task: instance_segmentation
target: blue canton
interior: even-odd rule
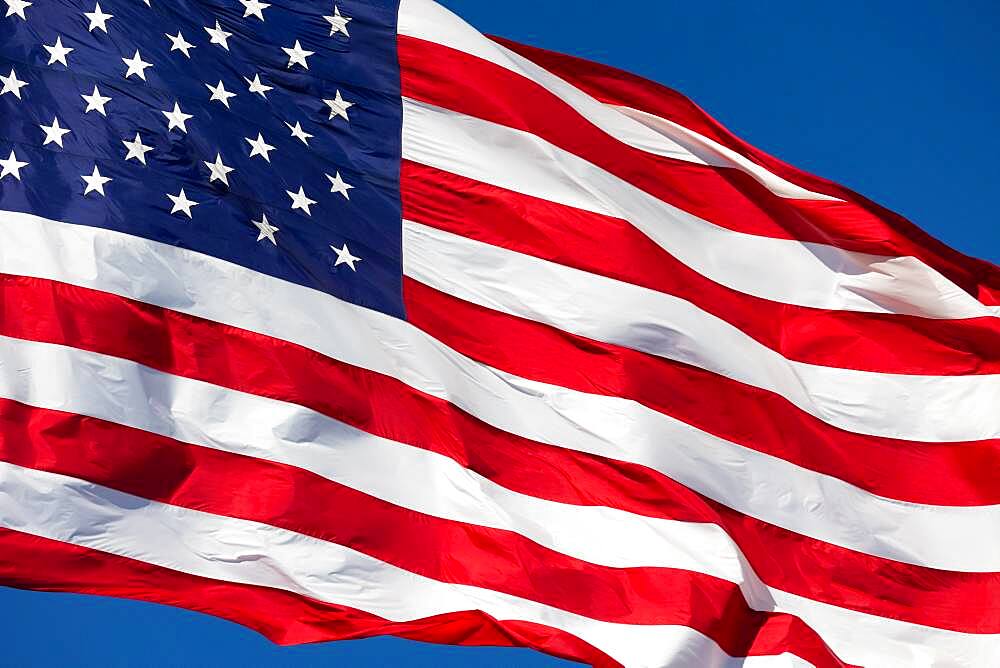
[[[202,252],[402,318],[401,210],[399,188],[402,111],[396,41],[397,0],[289,0],[266,3],[255,0],[0,0],[0,117],[0,209],[24,212],[70,223],[111,229]]]

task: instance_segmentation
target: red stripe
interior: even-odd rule
[[[899,563],[858,553],[795,534],[741,515],[704,498],[651,469],[534,442],[490,427],[446,402],[417,391],[392,378],[349,366],[290,343],[100,292],[38,279],[6,276],[0,279],[0,334],[56,343],[131,359],[160,370],[243,391],[301,404],[371,433],[449,456],[468,468],[512,490],[563,503],[608,506],[653,517],[717,523],[733,536],[761,578],[774,587],[824,602],[887,617],[961,631],[1000,633],[1000,612],[991,601],[1000,600],[1000,580],[995,574],[955,573]]]
[[[513,532],[446,520],[405,509],[291,466],[195,446],[120,425],[64,412],[34,408],[0,399],[0,459],[22,466],[83,479],[148,499],[205,512],[268,524],[350,547],[385,562],[435,580],[490,589],[611,623],[684,625],[712,638],[730,656],[794,653],[818,666],[840,665],[817,635],[798,619],[787,620],[788,615],[751,611],[737,585],[711,576],[677,569],[602,567],[544,548]]]
[[[422,101],[533,134],[596,165],[664,201],[715,224],[742,232],[777,238],[828,243],[829,238],[796,212],[785,199],[773,194],[751,176],[738,170],[710,166],[653,154],[624,144],[588,121],[569,105],[541,85],[496,64],[448,47],[407,36],[400,36],[398,52],[400,57],[402,92],[405,97]]]
[[[995,443],[919,444],[865,437],[835,430],[811,439],[805,435],[796,448],[794,419],[786,419],[781,406],[769,404],[770,394],[730,381],[723,383],[707,372],[654,359],[640,353],[578,337],[550,327],[479,307],[406,279],[403,298],[411,321],[449,346],[485,364],[525,377],[590,392],[635,399],[661,411],[665,405],[686,418],[695,415],[709,433],[728,426],[738,438],[724,437],[842,479],[882,491],[944,490],[951,484],[961,493],[985,495],[996,492],[995,474],[1000,456]],[[707,520],[721,524],[744,551],[756,572],[770,585],[803,596],[883,616],[959,630],[992,633],[1000,621],[1000,613],[984,594],[984,588],[1000,593],[996,574],[954,573],[899,563],[840,548],[765,524],[709,501],[717,517]],[[938,607],[930,616],[917,600],[929,593],[928,584],[943,579],[949,580],[950,594],[940,589],[934,596]],[[814,581],[810,591],[807,578],[796,577],[797,568],[817,568],[813,573],[837,574],[833,583]],[[969,628],[966,604],[979,608],[994,619],[988,623],[981,617]],[[873,574],[885,575],[887,566],[895,575],[861,584]],[[621,508],[653,514],[628,503]],[[639,492],[621,490],[624,499]],[[671,506],[670,516],[680,518],[677,508]],[[851,586],[841,593],[839,586],[849,581]],[[697,398],[711,396],[711,403]]]
[[[515,621],[500,622],[480,612],[451,613],[415,621],[395,623],[358,610],[267,587],[231,583],[188,574],[123,557],[5,529],[0,529],[0,584],[25,589],[93,594],[159,603],[214,615],[247,626],[281,645],[286,645],[390,635],[433,643],[471,646],[516,646],[533,648],[558,657],[590,663],[601,668],[617,668],[621,665],[573,635],[535,623]]]
[[[535,198],[404,160],[401,179],[404,218],[501,247],[673,295],[691,301],[789,359],[819,365],[886,373],[934,375],[1000,374],[1000,319],[987,317],[963,320],[936,320],[896,314],[876,314],[824,310],[779,303],[747,295],[715,283],[680,262],[625,221]]]
[[[916,256],[939,271],[985,304],[1000,305],[1000,268],[989,262],[967,256],[947,246],[901,216],[842,186],[795,168],[742,141],[691,101],[676,91],[621,70],[597,63],[493,37],[494,41],[500,43],[604,102],[633,108],[668,119],[711,139],[741,154],[779,176],[806,189],[839,198],[844,202],[788,200],[788,206],[814,225],[832,245],[847,249],[892,256]]]
[[[627,398],[727,440],[837,478],[883,497],[932,505],[990,505],[1000,502],[995,472],[1000,469],[1000,444],[997,440],[956,443],[919,443],[859,434],[834,427],[795,407],[781,396],[698,368],[565,332],[550,326],[488,309],[450,296],[411,279],[404,279],[404,298],[409,320],[449,346],[485,364],[524,377],[585,392]]]

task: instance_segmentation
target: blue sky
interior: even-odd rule
[[[444,0],[446,4],[486,32],[606,62],[682,90],[745,139],[798,166],[843,183],[900,212],[940,238],[966,252],[1000,263],[1000,219],[992,203],[1000,185],[1000,57],[995,45],[1000,10],[994,1],[906,2],[841,0],[837,3],[774,1],[766,3],[572,0]],[[380,639],[279,649],[242,627],[198,614],[151,605],[78,596],[42,594],[0,589],[0,618],[4,640],[3,665],[198,666],[384,666],[548,666],[569,665],[521,650],[445,648],[393,639]]]

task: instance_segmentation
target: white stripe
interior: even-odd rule
[[[533,81],[564,101],[592,124],[627,145],[654,154],[695,163],[738,169],[748,174],[776,195],[792,199],[841,201],[837,198],[808,190],[773,173],[720,143],[672,121],[631,108],[604,104],[557,76],[516,53],[490,40],[453,13],[432,0],[402,0],[399,12],[399,33],[455,49],[490,62]],[[854,268],[872,265],[869,271],[874,274],[895,270],[902,274],[928,274],[922,277],[934,285],[931,289],[956,302],[939,314],[929,313],[930,317],[957,318],[984,315],[1000,316],[1000,306],[984,306],[935,271],[914,258],[900,258],[893,264],[887,258],[848,252],[820,244],[806,244],[807,248],[817,247],[816,253],[828,266]],[[844,306],[830,307],[866,311],[852,302],[856,299],[869,300],[877,306],[890,310],[909,305],[907,298],[894,293],[884,278],[873,286],[848,281],[844,285],[847,292],[858,291],[858,296],[847,298]],[[900,259],[913,267],[898,267]],[[958,315],[963,312],[978,315]],[[880,287],[872,293],[871,287]]]
[[[0,396],[34,406],[86,415],[218,450],[296,466],[400,506],[450,520],[514,531],[559,552],[610,567],[656,566],[705,573],[739,584],[751,609],[809,615],[809,622],[839,655],[848,652],[864,665],[871,665],[937,653],[953,657],[959,650],[979,656],[998,645],[998,639],[945,631],[864,615],[868,635],[862,643],[851,623],[859,613],[815,602],[764,585],[728,536],[716,525],[655,519],[609,508],[561,504],[511,492],[439,455],[373,436],[301,407],[153,370],[129,361],[67,347],[0,337],[0,367],[21,369],[17,375],[0,374]]]
[[[772,173],[735,152],[702,135],[680,127],[676,130],[650,126],[600,102],[569,83],[516,53],[488,39],[457,16],[432,0],[404,0],[400,3],[398,29],[401,34],[442,45],[488,61],[535,82],[565,102],[591,123],[613,137],[630,146],[654,154],[695,163],[738,169],[747,173],[778,196],[796,199],[837,200],[833,197],[807,190]]]
[[[950,570],[1000,572],[1000,522],[995,521],[997,507],[943,508],[888,501],[836,480],[728,442],[628,400],[587,394],[518,378],[473,362],[403,321],[205,255],[108,230],[48,221],[28,214],[6,212],[0,215],[0,272],[41,277],[105,291],[290,341],[356,366],[392,376],[421,391],[446,400],[499,429],[545,443],[646,465],[736,510],[799,533],[876,556]]]
[[[758,476],[771,475],[737,450],[725,450],[725,443],[700,442],[658,427],[648,434],[648,418],[631,402],[612,402],[535,384],[477,366],[403,322],[208,256],[116,232],[49,221],[28,214],[4,213],[0,215],[0,235],[8,241],[0,247],[0,272],[35,276],[101,290],[289,340],[373,370],[395,376],[418,389],[450,401],[501,429],[546,442],[644,464],[671,474],[673,464],[709,469],[703,484],[739,510],[741,496],[766,518],[772,509],[781,508],[782,517],[803,513],[794,523],[826,523],[844,521],[849,527],[841,532],[860,551],[881,539],[868,532],[877,532],[890,544],[894,541],[892,517],[885,527],[864,528],[860,506],[842,509],[823,504],[824,483],[787,485],[783,477],[758,483]],[[952,656],[953,634],[912,624],[888,625],[883,632],[903,645],[929,646],[940,657]],[[870,665],[907,665],[909,655],[876,644],[855,648],[873,659],[861,662]],[[969,647],[982,647],[975,656],[993,656],[1000,651],[1000,637],[969,635]],[[854,611],[823,608],[833,629],[848,627]],[[223,425],[254,424],[246,411]],[[294,430],[289,434],[298,448],[310,439]],[[818,612],[811,617],[814,627],[824,634],[822,619]],[[282,312],[256,306],[283,303]],[[783,609],[797,615],[797,611],[784,598]],[[777,471],[778,477],[798,473],[793,469]],[[928,543],[947,543],[938,536],[930,536]],[[195,403],[205,409],[214,403],[200,400]],[[835,648],[854,643],[850,636]],[[135,395],[134,386],[119,397]],[[970,661],[969,666],[984,665],[983,661]],[[148,411],[127,412],[144,416]]]
[[[123,359],[64,346],[0,337],[0,369],[19,369],[18,374],[0,373],[0,397],[36,407],[85,415],[204,447],[298,467],[398,506],[445,519],[515,532],[553,550],[593,563],[616,568],[652,566],[697,571],[743,585],[748,567],[729,536],[717,525],[650,518],[607,507],[568,505],[511,491],[439,454],[372,435],[304,407],[158,371]],[[758,601],[771,600],[755,576],[749,575],[748,595]]]
[[[748,665],[725,655],[713,641],[688,627],[627,625],[602,622],[487,589],[445,583],[422,577],[342,546],[272,526],[149,501],[74,478],[0,463],[0,525],[6,528],[141,561],[192,575],[243,584],[270,587],[357,609],[394,621],[409,621],[452,612],[481,610],[499,620],[522,620],[542,624],[573,634],[628,666],[730,666]],[[789,665],[782,657],[762,657],[751,663],[764,667]]]
[[[707,164],[725,167],[734,167],[747,173],[773,193],[787,199],[820,200],[843,202],[838,198],[809,190],[786,180],[754,162],[732,149],[673,121],[628,107],[608,104],[608,108],[640,123],[657,134],[670,139],[703,158]]]
[[[964,507],[924,505],[883,498],[834,478],[722,439],[629,400],[579,392],[493,370],[513,387],[532,396],[543,398],[565,420],[597,437],[603,446],[591,451],[580,437],[567,447],[649,466],[688,487],[742,513],[803,535],[878,557],[946,570],[973,572],[1000,572],[1000,505]]]
[[[685,264],[708,278],[737,291],[774,301],[821,309],[905,314],[944,319],[992,316],[997,314],[915,257],[887,257],[846,251],[826,245],[752,235],[719,227],[673,206],[586,161],[527,132],[404,98],[403,103],[403,158],[506,189],[577,208],[625,219]]]
[[[875,668],[883,666],[948,668],[1000,666],[1000,636],[992,634],[969,634],[922,626],[844,609],[784,592],[773,590],[776,611],[794,614],[804,621],[825,639],[841,660],[855,665]]]
[[[800,409],[836,427],[863,434],[920,441],[950,442],[988,439],[1000,437],[1000,375],[930,376],[879,373],[815,365],[789,360],[723,320],[681,298],[519,253],[406,220],[403,241],[405,274],[435,289],[488,308],[553,326],[578,335],[690,364],[783,396]]]

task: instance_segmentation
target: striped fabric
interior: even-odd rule
[[[798,171],[737,139],[688,100],[667,88],[603,66],[482,35],[432,0],[401,0],[396,27],[402,110],[400,178],[403,316],[227,258],[100,224],[79,224],[0,203],[0,583],[25,588],[95,593],[166,603],[230,618],[286,644],[387,634],[443,643],[523,646],[599,666],[1000,666],[1000,268],[951,250],[896,215],[838,185]]]

